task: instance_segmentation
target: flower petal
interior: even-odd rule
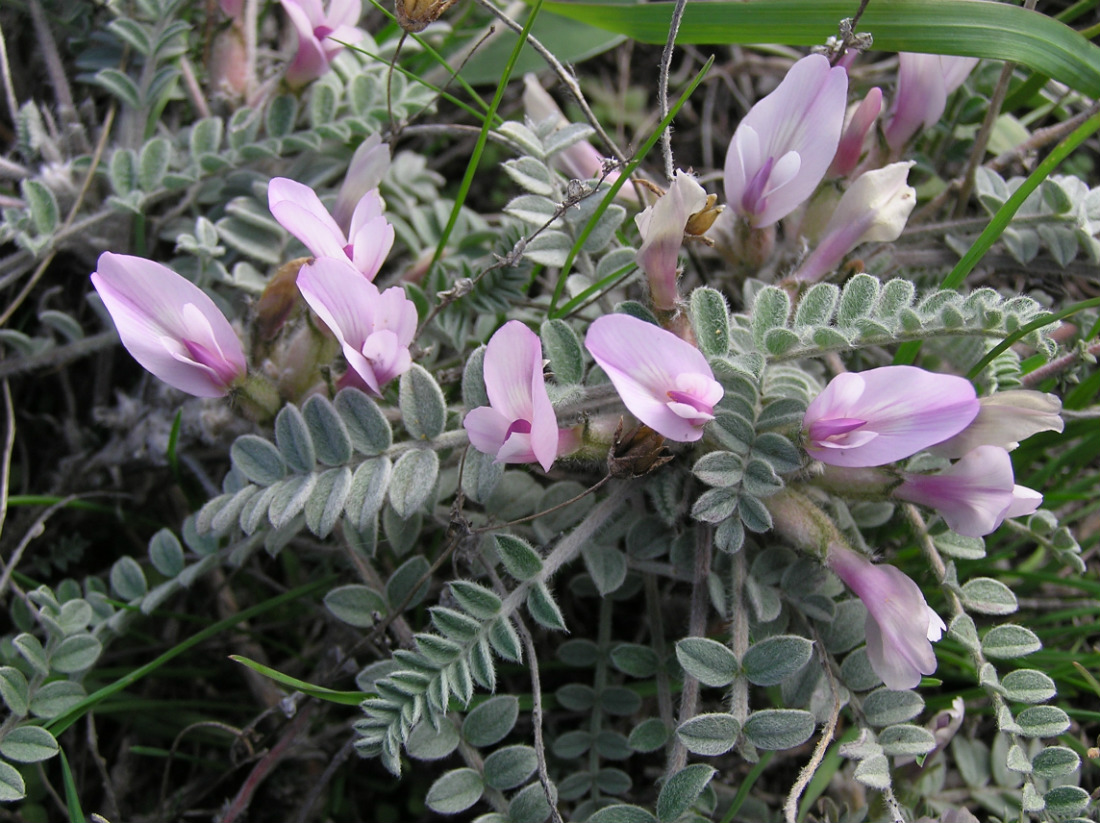
[[[269,209],[277,221],[289,232],[304,244],[316,258],[327,257],[344,257],[347,239],[313,190],[307,186],[287,178],[274,178],[269,182],[268,193]]]

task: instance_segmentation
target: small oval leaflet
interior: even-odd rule
[[[813,643],[805,638],[789,635],[782,635],[765,639],[749,648],[741,662],[746,676],[754,685],[769,686],[777,685],[806,665],[813,655]]]
[[[918,715],[924,709],[924,700],[914,691],[893,691],[885,687],[870,693],[864,700],[864,712],[868,723],[874,726],[887,726],[905,722]]]
[[[704,764],[693,764],[681,770],[671,777],[661,789],[656,805],[657,817],[660,823],[672,823],[690,808],[716,773],[716,769]]]
[[[480,748],[494,745],[504,738],[512,729],[519,716],[519,699],[511,695],[499,695],[491,698],[469,712],[462,724],[462,737],[472,746]]]
[[[426,805],[439,814],[457,814],[467,809],[479,800],[484,790],[484,784],[478,772],[469,768],[461,768],[445,773],[431,786],[425,799]]]
[[[717,756],[725,753],[736,745],[740,730],[737,720],[728,714],[722,713],[701,714],[681,724],[677,731],[677,735],[686,748],[692,753],[705,756]]]
[[[794,709],[775,709],[755,712],[746,720],[743,731],[746,738],[752,745],[765,750],[780,750],[793,748],[802,744],[813,734],[816,724],[814,717],[810,712]]]
[[[740,668],[736,656],[728,647],[708,638],[690,637],[679,640],[676,645],[676,655],[684,670],[707,686],[722,687],[732,682]]]

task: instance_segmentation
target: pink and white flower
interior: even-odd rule
[[[868,658],[874,671],[890,690],[904,690],[918,686],[922,675],[935,673],[937,662],[931,643],[940,639],[946,627],[943,621],[927,604],[920,589],[915,582],[899,570],[887,564],[873,564],[861,554],[835,543],[830,548],[826,563],[861,600],[868,610],[865,626]]]
[[[1060,416],[1061,402],[1057,396],[1032,390],[1009,390],[979,399],[980,409],[977,416],[966,429],[950,439],[933,447],[931,451],[939,456],[957,458],[982,445],[998,446],[1010,451],[1015,449],[1021,440],[1043,431],[1063,432],[1064,422]]]
[[[931,128],[942,119],[948,96],[960,86],[979,61],[975,58],[903,52],[899,54],[898,86],[889,123],[885,129],[886,142],[894,152],[898,152],[920,128]]]
[[[346,225],[340,225],[326,209],[315,192],[307,186],[287,178],[272,178],[268,188],[269,211],[281,225],[304,244],[317,259],[328,257],[348,260],[368,280],[374,279],[394,243],[394,230],[383,215],[383,204],[377,189],[371,189],[360,197]]]
[[[390,165],[390,148],[387,143],[383,143],[379,134],[372,134],[363,140],[352,156],[332,210],[332,218],[343,233],[348,234],[353,221],[355,211],[363,199],[379,187]]]
[[[646,274],[649,282],[651,295],[656,308],[667,311],[674,308],[678,297],[677,286],[679,254],[689,218],[694,214],[704,209],[707,203],[707,193],[692,175],[677,170],[672,183],[667,192],[635,218],[643,242],[636,255],[636,261]]]
[[[412,364],[409,349],[417,328],[417,315],[415,306],[401,287],[393,287],[382,292],[369,280],[358,276],[347,261],[336,258],[320,258],[301,268],[297,280],[298,289],[310,307],[336,337],[351,370],[371,393],[379,395],[383,386],[409,369]]]
[[[166,383],[186,393],[201,397],[222,397],[247,375],[247,366],[243,348],[231,325],[209,296],[192,283],[163,265],[143,258],[103,252],[91,280],[116,326],[123,345],[144,368]]]
[[[849,251],[866,242],[891,242],[899,237],[916,203],[916,190],[907,184],[907,174],[914,163],[910,161],[896,163],[864,173],[851,185],[841,198],[814,249],[792,276],[793,281],[815,282],[834,269]]]
[[[846,373],[836,376],[809,405],[803,421],[807,452],[816,459],[831,465],[851,467],[879,466],[903,459],[948,439],[966,428],[978,413],[979,405],[973,386],[964,378],[930,372],[912,366],[886,366],[858,373]]]
[[[483,376],[490,405],[472,409],[466,414],[463,423],[472,445],[481,452],[496,456],[496,463],[520,463],[537,462],[548,472],[559,452],[559,429],[545,383],[541,342],[538,336],[517,319],[505,324],[495,332],[487,345],[483,363]]]
[[[1005,449],[990,445],[982,445],[969,452],[947,469],[937,474],[902,473],[903,482],[892,491],[895,497],[936,510],[952,530],[964,536],[981,537],[994,531],[1005,519],[1035,512],[1042,500],[1042,495],[1032,489],[1015,484],[1010,456]]]
[[[732,210],[743,217],[756,229],[770,226],[788,214],[810,197],[823,178],[836,153],[844,121],[848,80],[844,68],[832,68],[824,55],[810,55],[795,63],[779,86],[750,110],[738,126],[731,140],[725,163],[724,174],[727,202]]]
[[[668,439],[681,442],[693,442],[701,439],[704,425],[714,417],[714,407],[723,396],[724,389],[715,379],[704,355],[696,348],[670,332],[639,319],[623,314],[604,315],[592,323],[586,336],[585,346],[613,383],[624,404],[641,422]]]
[[[287,83],[293,87],[301,86],[315,79],[328,71],[330,63],[344,47],[342,43],[356,43],[365,35],[356,26],[362,13],[361,0],[330,0],[327,9],[322,5],[322,0],[280,0],[297,36],[298,44],[296,53],[286,72]]]

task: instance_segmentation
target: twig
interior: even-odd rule
[[[708,525],[702,524],[698,527],[688,632],[688,637],[703,637],[706,633],[707,601],[708,597],[707,578],[710,573],[713,529]],[[700,685],[698,679],[685,671],[683,680],[678,725],[682,724],[695,716],[698,704]],[[666,769],[666,776],[670,776],[682,770],[686,764],[687,751],[682,741],[676,735]]]
[[[984,157],[995,123],[1001,112],[1002,105],[1007,94],[1008,86],[1016,67],[1015,63],[1005,61],[1000,76],[992,94],[981,126],[974,140],[965,170],[961,176],[961,183],[959,187],[954,214],[955,218],[961,218],[967,209],[971,192],[975,184],[976,171]]]
[[[256,764],[220,819],[220,823],[234,823],[247,809],[256,790],[280,761],[289,755],[292,746],[304,729],[311,714],[311,704],[306,704],[284,731],[280,739]]]
[[[12,122],[15,123],[18,111],[18,102],[15,94],[2,26],[0,26],[0,79],[2,79],[5,95]]]
[[[119,816],[119,806],[118,799],[114,784],[110,776],[106,761],[99,749],[98,740],[94,719],[94,712],[89,711],[86,717],[86,735],[90,754],[102,781],[105,795],[106,805],[104,811],[108,818],[115,818]]]
[[[316,803],[320,795],[330,783],[336,772],[347,760],[354,750],[354,739],[349,739],[332,758],[319,778],[315,780],[299,809],[298,815],[295,819],[295,823],[306,823],[313,807]]]
[[[12,399],[8,381],[4,378],[2,388],[7,425],[3,450],[0,466],[0,537],[2,535],[8,509],[8,502],[10,487],[10,470],[15,438],[16,424]]]
[[[829,684],[830,692],[833,698],[833,707],[811,758],[800,772],[785,801],[784,812],[786,823],[797,823],[798,807],[802,794],[814,776],[824,757],[835,733],[841,707],[840,695],[834,675],[819,634],[815,627],[814,632],[815,640]]]
[[[662,53],[659,76],[658,89],[659,116],[661,120],[665,119],[669,113],[668,90],[670,68],[677,35],[686,6],[688,0],[676,0],[676,4],[673,10],[668,36]],[[671,137],[672,127],[671,122],[661,135],[661,145],[665,168],[665,177],[670,184],[673,180],[675,168],[671,144]]]
[[[663,619],[656,574],[648,573],[643,576],[645,589],[648,626],[653,648],[660,662],[656,673],[658,710],[662,721],[666,727],[671,728],[673,723],[673,711],[669,675],[665,665],[668,655],[664,632]]]
[[[742,660],[749,648],[749,633],[748,600],[744,591],[747,576],[745,550],[743,549],[734,554],[731,560],[730,581],[730,600],[733,604],[733,609],[730,629],[731,643],[731,650],[738,660]],[[748,679],[741,673],[732,683],[729,701],[731,714],[742,729],[748,717]]]
[[[545,744],[543,736],[543,712],[541,688],[537,657],[532,635],[520,615],[514,614],[513,620],[523,643],[530,673],[533,705],[532,710],[532,721],[539,780],[551,811],[551,817],[554,823],[564,823],[553,795],[553,787],[549,776],[545,752]]]
[[[30,0],[28,7],[43,60],[57,99],[59,113],[64,123],[69,126],[75,122],[76,111],[71,89],[68,83],[66,72],[39,0]]]
[[[117,330],[112,329],[89,337],[85,337],[66,345],[54,347],[42,352],[11,359],[0,359],[0,380],[6,380],[11,377],[30,372],[61,367],[91,354],[110,347],[119,341]]]

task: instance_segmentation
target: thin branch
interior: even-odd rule
[[[1005,62],[987,108],[985,116],[973,143],[966,167],[962,175],[957,197],[954,216],[958,219],[962,217],[968,206],[971,192],[975,184],[976,171],[984,157],[995,124],[1000,114],[1016,64],[1012,62]]]
[[[0,78],[3,84],[6,101],[9,109],[12,122],[15,124],[19,106],[15,93],[3,30],[0,25]]]
[[[670,68],[677,35],[686,6],[688,0],[676,0],[670,24],[668,36],[662,53],[659,76],[658,89],[659,116],[661,120],[665,119],[669,112],[668,91]],[[670,184],[673,180],[675,168],[671,144],[671,137],[672,127],[671,122],[661,135],[661,145],[665,168],[665,177]]]
[[[2,535],[8,509],[8,501],[10,489],[10,477],[11,461],[14,447],[16,423],[12,398],[8,381],[4,379],[2,387],[5,411],[7,422],[2,456],[0,464],[0,535]]]

